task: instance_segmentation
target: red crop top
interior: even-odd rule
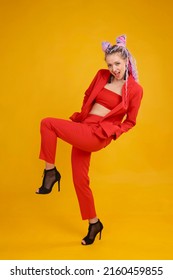
[[[118,94],[117,94],[114,92],[108,89],[104,88],[99,92],[99,93],[96,98],[95,101],[95,102],[100,104],[101,105],[102,105],[108,109],[112,110],[115,107],[121,102],[122,97]]]

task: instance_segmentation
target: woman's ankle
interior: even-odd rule
[[[89,219],[89,223],[92,224],[97,223],[98,222],[98,218],[96,216],[95,218]]]
[[[56,165],[46,162],[45,163],[45,169],[48,170],[53,169],[55,166]]]

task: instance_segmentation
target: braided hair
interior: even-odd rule
[[[114,45],[112,45],[108,42],[102,42],[102,49],[105,53],[105,57],[110,54],[115,53],[120,53],[122,58],[125,59],[127,59],[127,71],[125,76],[127,81],[129,73],[131,75],[132,75],[136,82],[137,80],[138,82],[138,74],[136,65],[136,61],[135,60],[131,54],[126,47],[126,35],[122,35],[116,38],[116,44]]]
[[[105,55],[105,59],[106,57],[106,56],[115,53],[120,53],[122,59],[127,59],[126,71],[125,72],[124,79],[126,80],[125,85],[125,98],[123,99],[124,107],[127,108],[128,98],[128,79],[129,75],[132,75],[135,81],[138,81],[138,74],[135,60],[131,54],[126,47],[126,35],[122,35],[116,38],[116,43],[115,45],[111,45],[108,41],[102,42],[102,50],[104,51]]]

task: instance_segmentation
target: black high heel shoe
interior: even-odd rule
[[[38,190],[36,193],[37,194],[49,194],[52,190],[53,187],[56,182],[58,182],[58,191],[60,191],[60,182],[61,176],[57,169],[55,168],[57,167],[52,168],[54,169],[44,170],[44,175],[42,185]]]
[[[89,223],[88,233],[86,237],[82,239],[84,240],[81,240],[85,242],[86,243],[81,242],[82,245],[89,245],[93,243],[97,234],[99,233],[99,241],[101,238],[101,234],[103,229],[103,225],[100,221],[99,219],[96,223],[90,224]]]

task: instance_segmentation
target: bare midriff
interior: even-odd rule
[[[111,110],[110,110],[102,105],[98,103],[95,103],[92,108],[90,112],[88,113],[91,114],[97,115],[103,117],[108,114]]]

